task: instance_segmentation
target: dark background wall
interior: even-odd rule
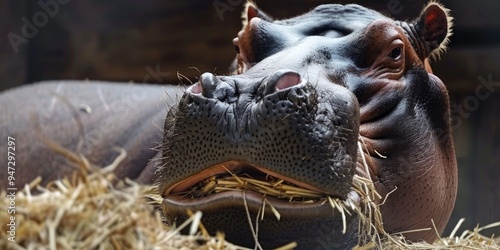
[[[239,30],[244,0],[193,0],[189,1],[137,0],[43,0],[37,1],[15,0],[0,1],[0,90],[43,80],[62,79],[84,79],[179,84],[178,73],[194,81],[201,72],[210,71],[223,75],[235,54],[231,40]],[[448,7],[455,18],[455,27],[449,52],[439,61],[433,64],[434,71],[448,86],[452,101],[455,140],[460,171],[459,195],[451,223],[452,228],[461,216],[466,218],[465,227],[472,228],[478,223],[483,225],[500,220],[500,14],[500,0],[459,1],[443,0],[443,4]],[[377,1],[363,0],[358,3],[380,11],[399,19],[416,18],[426,1],[417,0],[389,0]],[[260,7],[275,17],[282,18],[300,14],[321,3],[332,3],[333,1],[305,0],[284,0],[280,1],[257,1]],[[490,81],[488,96],[480,96],[474,90]],[[336,3],[356,2],[340,0]],[[496,236],[500,234],[500,229],[495,229]],[[51,2],[49,10],[44,7]]]

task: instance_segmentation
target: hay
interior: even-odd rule
[[[493,223],[489,225],[481,227],[477,226],[474,230],[466,230],[459,236],[455,235],[460,226],[465,219],[462,218],[457,224],[449,237],[441,237],[432,244],[424,242],[417,242],[415,243],[407,242],[403,237],[395,235],[388,235],[382,243],[379,248],[391,250],[406,249],[461,249],[468,250],[472,249],[483,250],[483,249],[490,250],[496,250],[500,249],[500,236],[494,236],[488,237],[481,234],[481,231],[491,228],[500,227],[500,222]]]
[[[208,237],[200,235],[188,236],[180,236],[176,230],[168,228],[164,223],[160,214],[145,198],[145,193],[151,192],[151,187],[141,185],[129,180],[117,181],[111,171],[115,167],[111,165],[103,169],[89,173],[85,171],[77,171],[69,178],[52,182],[46,187],[37,186],[35,182],[16,194],[16,229],[15,242],[9,241],[6,226],[9,222],[9,218],[6,213],[0,213],[0,222],[2,226],[0,233],[0,249],[240,249],[223,241],[223,235]],[[0,205],[4,208],[8,207],[9,200],[3,191]],[[197,214],[189,222],[201,219],[201,213]],[[124,157],[125,152],[123,150],[120,159]]]
[[[44,187],[39,186],[40,178],[26,186],[16,194],[16,233],[15,242],[8,241],[7,225],[10,221],[6,212],[0,213],[0,223],[2,227],[0,234],[0,249],[245,249],[225,241],[222,233],[212,236],[208,235],[200,221],[202,212],[191,212],[192,217],[177,228],[170,228],[164,224],[161,213],[154,207],[162,203],[155,187],[140,185],[130,180],[116,180],[112,172],[127,153],[120,149],[120,154],[111,165],[103,168],[92,167],[82,155],[71,155],[75,162],[81,163],[81,168],[71,176],[62,180],[57,180]],[[296,202],[308,202],[321,200],[328,203],[343,214],[354,212],[360,215],[360,242],[367,243],[354,249],[500,249],[500,238],[490,238],[480,234],[481,230],[493,227],[500,227],[500,222],[470,231],[466,230],[459,236],[455,236],[461,221],[450,237],[440,239],[433,244],[405,242],[404,238],[394,235],[389,235],[383,231],[381,215],[374,201],[380,198],[376,194],[372,181],[355,175],[352,188],[363,199],[361,208],[354,204],[297,187],[283,181],[275,179],[266,183],[246,177],[239,177],[232,174],[221,183],[236,189],[264,192]],[[208,193],[223,185],[205,183],[201,190]],[[7,208],[10,202],[3,190],[0,201],[0,207]],[[179,235],[180,229],[190,227],[191,236]],[[280,249],[292,249],[297,245],[292,242]],[[264,201],[263,206],[272,204]],[[217,180],[209,179],[208,182]],[[279,216],[279,211],[274,215]]]

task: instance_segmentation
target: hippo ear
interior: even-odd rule
[[[255,3],[250,0],[246,3],[243,13],[242,12],[243,26],[244,28],[250,20],[255,17],[258,17],[264,20],[269,21],[273,21],[273,18],[272,18],[268,15],[259,9]]]
[[[430,2],[424,9],[419,17],[413,23],[417,34],[424,43],[425,48],[426,46],[425,56],[432,59],[439,58],[442,53],[446,51],[452,31],[453,19],[449,14],[449,10],[436,2]]]

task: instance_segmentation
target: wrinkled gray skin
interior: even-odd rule
[[[38,114],[43,134],[70,150],[80,152],[99,166],[110,164],[118,154],[112,146],[123,147],[128,153],[127,157],[115,172],[120,178],[129,177],[150,184],[155,172],[154,162],[160,166],[156,171],[161,194],[164,198],[163,210],[171,223],[181,223],[186,217],[186,209],[201,210],[203,214],[202,222],[210,232],[223,231],[229,241],[250,247],[254,246],[244,207],[245,198],[253,222],[263,198],[254,192],[228,192],[197,198],[175,195],[207,177],[225,172],[221,165],[236,173],[256,174],[260,171],[310,189],[324,192],[344,200],[360,201],[350,188],[354,174],[372,178],[378,191],[383,197],[393,190],[381,208],[387,232],[395,232],[432,227],[432,218],[439,233],[443,231],[455,202],[457,181],[455,156],[449,126],[448,95],[443,83],[432,74],[426,59],[445,45],[449,26],[445,11],[435,4],[430,4],[416,21],[409,23],[391,20],[374,11],[355,5],[323,5],[301,16],[276,22],[250,4],[246,12],[247,23],[234,42],[238,52],[234,76],[216,76],[204,73],[198,82],[186,90],[176,87],[143,86],[127,84],[57,82],[33,85],[0,93],[0,109],[1,138],[14,137],[16,141],[16,184],[18,188],[41,175],[45,182],[70,174],[73,169],[64,157],[53,152],[34,135],[31,114]],[[343,235],[341,217],[327,204],[291,204],[286,201],[266,197],[281,214],[281,220],[276,220],[267,205],[264,220],[258,223],[258,240],[265,249],[296,241],[299,249],[341,249],[353,247],[358,241],[358,217],[347,217],[347,232]],[[404,234],[408,239],[432,241],[438,237],[433,231]],[[84,131],[81,138],[75,117],[79,117]],[[365,152],[358,151],[358,137],[364,141]],[[183,92],[181,100],[172,108],[176,95]],[[367,159],[368,171],[361,164],[362,154]],[[6,147],[0,147],[0,155],[7,155]],[[5,180],[8,174],[1,170],[0,179]],[[161,142],[160,152],[152,150]],[[164,131],[158,128],[164,122]],[[2,189],[8,184],[2,180]]]
[[[38,117],[42,134],[71,151],[81,153],[97,166],[109,165],[120,154],[112,147],[121,147],[127,151],[127,156],[115,171],[119,178],[132,178],[149,184],[155,171],[151,164],[147,169],[148,162],[159,152],[150,149],[162,142],[161,127],[168,108],[174,104],[175,96],[181,94],[183,89],[172,86],[155,86],[111,83],[107,82],[59,81],[29,85],[0,93],[0,135],[7,145],[7,136],[15,138],[15,186],[19,189],[40,175],[44,183],[66,176],[73,172],[76,166],[61,155],[55,153],[36,136],[32,116]],[[7,185],[7,171],[1,170],[0,177],[2,189]],[[7,161],[7,147],[0,147],[1,159]],[[81,120],[84,136],[80,138],[79,126],[75,117]],[[90,112],[85,111],[88,107]]]
[[[308,13],[291,19],[274,21],[250,3],[246,11],[247,23],[234,41],[237,53],[235,76],[215,76],[207,72],[186,91],[177,107],[171,110],[165,124],[165,134],[158,180],[164,201],[163,210],[171,222],[184,221],[186,209],[203,211],[203,223],[211,233],[222,229],[230,241],[250,247],[254,246],[244,207],[245,199],[253,222],[262,204],[262,196],[249,191],[244,194],[236,191],[205,196],[177,194],[208,177],[226,172],[225,168],[237,173],[255,175],[255,169],[305,187],[323,192],[345,200],[360,202],[350,187],[354,173],[372,178],[379,193],[384,197],[393,191],[381,207],[385,229],[392,233],[415,229],[433,228],[432,219],[441,233],[455,204],[457,175],[454,151],[449,126],[448,95],[443,83],[432,73],[426,59],[446,43],[450,25],[445,11],[439,5],[430,4],[415,22],[409,23],[391,20],[374,11],[355,5],[322,5]],[[291,204],[286,201],[266,197],[282,215],[280,220],[275,219],[268,206],[265,215],[267,219],[258,222],[258,239],[264,248],[277,247],[296,240],[301,250],[322,247],[341,249],[352,247],[357,241],[357,216],[348,217],[348,231],[343,235],[340,213],[334,213],[328,204]],[[433,230],[405,234],[408,239],[432,241],[438,237]],[[358,137],[364,142],[365,152],[358,151]],[[367,160],[369,172],[362,166],[362,153]]]

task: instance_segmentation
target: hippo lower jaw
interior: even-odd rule
[[[351,209],[353,206],[360,207],[361,199],[359,194],[352,188],[345,199],[327,194],[309,184],[292,179],[263,168],[236,161],[230,161],[207,169],[174,185],[164,192],[163,211],[168,221],[185,221],[189,216],[188,211],[203,211],[202,224],[212,233],[225,229],[220,227],[226,219],[231,221],[230,231],[223,231],[229,240],[237,244],[249,247],[253,246],[254,242],[252,228],[259,228],[258,238],[264,248],[275,248],[294,241],[299,243],[301,247],[324,245],[335,248],[343,248],[352,247],[357,241],[358,215]],[[277,198],[251,190],[244,190],[225,191],[207,194],[200,194],[200,189],[207,186],[206,180],[221,175],[230,175],[227,173],[235,174],[259,180],[279,179],[287,183],[315,193],[323,193],[323,198],[303,200],[298,199],[293,201],[289,198]],[[308,230],[313,228],[317,230]]]
[[[308,204],[291,204],[278,198],[266,197],[265,201],[262,195],[251,191],[242,192],[238,191],[229,191],[213,195],[207,203],[205,198],[194,200],[179,196],[172,196],[164,199],[163,204],[164,215],[168,218],[174,217],[179,222],[187,220],[190,216],[186,213],[186,209],[193,211],[201,210],[203,214],[201,222],[211,235],[217,232],[223,232],[226,239],[235,244],[250,248],[256,245],[255,238],[264,249],[270,249],[280,247],[293,242],[298,244],[297,249],[313,249],[318,246],[324,246],[328,249],[350,249],[358,243],[358,228],[359,222],[357,213],[344,211],[343,215],[327,202],[319,202]],[[221,224],[231,225],[230,228],[220,228]],[[279,211],[279,219],[273,209]],[[188,233],[188,229],[184,229],[182,233]]]

